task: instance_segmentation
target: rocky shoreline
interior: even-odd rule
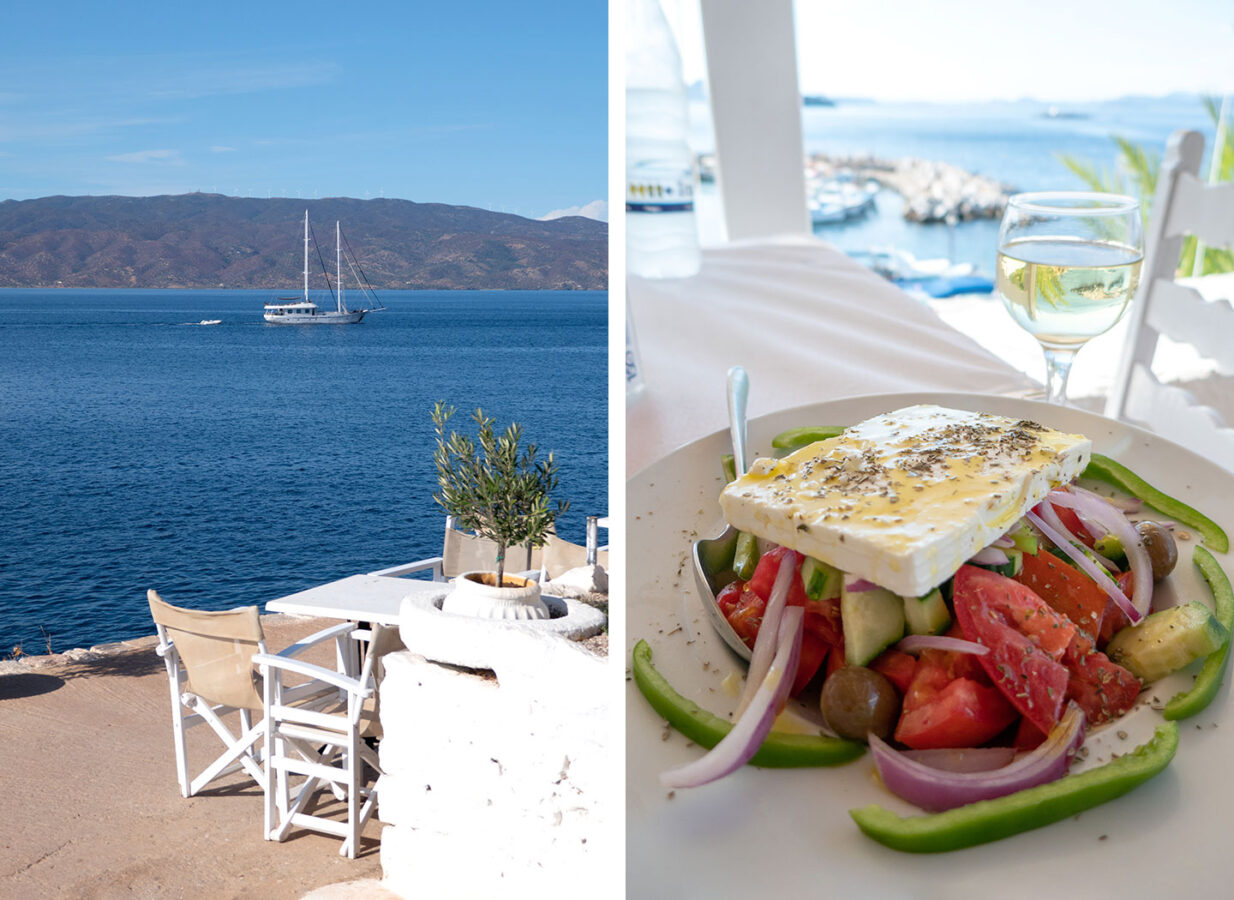
[[[910,157],[888,160],[868,155],[842,155],[812,154],[806,168],[822,179],[842,175],[857,181],[873,181],[900,194],[905,199],[904,216],[907,221],[922,223],[951,223],[973,219],[1000,217],[1014,188],[983,175],[972,173],[952,164]]]

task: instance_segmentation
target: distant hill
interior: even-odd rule
[[[254,199],[199,193],[156,197],[56,197],[0,202],[0,287],[205,288],[295,290],[302,282],[303,255],[302,222],[306,207],[332,273],[335,220],[341,220],[344,233],[370,282],[378,289],[604,289],[607,285],[607,224],[577,216],[541,221],[469,207],[388,199]]]

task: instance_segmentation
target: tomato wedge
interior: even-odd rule
[[[891,681],[900,692],[903,697],[908,691],[914,678],[917,667],[917,660],[909,654],[893,649],[888,649],[870,662],[868,667],[881,673]]]
[[[966,639],[989,646],[991,652],[977,658],[990,678],[1012,705],[1043,732],[1049,734],[1061,716],[1069,679],[1068,669],[1060,661],[1077,630],[1075,625],[1054,610],[1030,589],[1012,579],[966,564],[960,568],[953,581],[953,603],[956,619]]]
[[[762,555],[750,582],[734,582],[722,589],[715,601],[734,630],[747,646],[753,648],[780,563],[790,553],[798,569],[790,583],[787,604],[805,607],[803,639],[798,666],[791,692],[794,697],[803,690],[822,666],[831,648],[842,644],[839,599],[811,601],[807,598],[800,576],[802,556],[789,548],[777,547]]]
[[[1084,712],[1090,727],[1107,721],[1123,714],[1132,708],[1142,687],[1140,681],[1128,670],[1110,661],[1106,655],[1097,649],[1091,637],[1080,629],[1061,660],[1070,672],[1067,700],[1075,700]]]
[[[831,648],[829,644],[810,631],[803,631],[798,667],[790,694],[795,697],[806,688],[822,666]]]
[[[727,586],[717,598],[717,602],[725,612],[725,616],[732,628],[747,646],[753,648],[766,609],[766,600],[740,582]]]
[[[792,556],[797,570],[790,584],[787,602],[790,605],[805,606],[807,601],[800,575],[800,569],[804,557],[788,547],[778,546],[762,554],[748,583],[748,587],[765,601],[769,600],[772,587],[779,570],[781,561],[787,554]]]
[[[1103,646],[1121,629],[1130,625],[1130,620],[1125,613],[1115,602],[1112,598],[1107,598],[1107,605],[1098,637],[1099,644]],[[1134,574],[1130,569],[1117,576],[1115,580],[1126,596],[1131,597],[1134,593]]]
[[[1014,579],[1029,588],[1054,609],[1092,636],[1100,634],[1107,605],[1111,602],[1104,590],[1091,578],[1044,549],[1037,555],[1024,554],[1022,570]]]
[[[786,605],[803,607],[808,615],[812,613],[826,617],[833,625],[833,639],[828,639],[833,645],[837,643],[840,630],[840,609],[838,597],[820,600],[810,600],[806,594],[800,571],[805,557],[790,548],[779,546],[763,553],[747,586],[766,601],[770,599],[770,593],[782,559],[787,555],[792,555],[796,568],[795,577],[791,580]]]
[[[904,697],[901,714],[894,736],[896,740],[914,749],[929,749],[977,746],[991,739],[1008,727],[1016,719],[1016,711],[997,688],[993,687],[985,677],[972,678],[956,674],[967,662],[955,658],[963,655],[927,649],[920,654],[913,679]]]

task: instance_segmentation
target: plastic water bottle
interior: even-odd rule
[[[626,194],[627,272],[650,278],[686,277],[698,272],[701,260],[694,204],[696,177],[694,157],[688,143],[688,107],[679,51],[658,0],[631,0],[627,4],[627,185]]]

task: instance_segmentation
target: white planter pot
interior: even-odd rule
[[[540,585],[534,580],[506,574],[504,580],[505,586],[495,587],[496,575],[491,572],[466,572],[454,578],[452,592],[443,599],[442,612],[479,618],[512,620],[545,619],[550,617],[549,609],[540,598]],[[511,586],[512,581],[518,585]]]

